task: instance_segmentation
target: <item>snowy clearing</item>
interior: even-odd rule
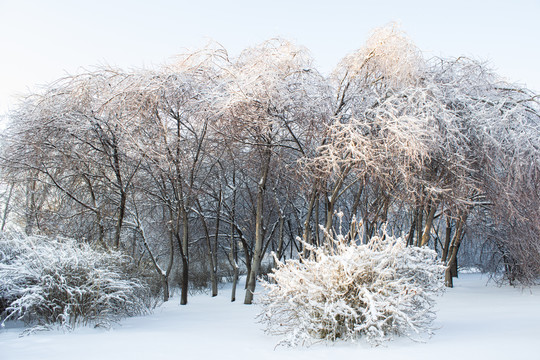
[[[426,343],[417,343],[405,338],[395,340],[382,347],[373,347],[362,341],[355,344],[338,342],[335,346],[317,345],[307,348],[274,348],[279,339],[262,333],[262,326],[254,319],[260,308],[256,305],[247,306],[239,302],[229,303],[229,288],[225,285],[216,299],[206,295],[191,296],[189,306],[178,306],[178,296],[154,311],[153,315],[127,319],[111,330],[82,328],[70,333],[56,331],[44,332],[20,338],[21,328],[11,328],[0,330],[1,360],[50,359],[157,359],[180,358],[211,359],[246,359],[255,355],[260,359],[327,359],[333,357],[391,359],[480,359],[532,358],[538,353],[537,342],[540,337],[540,287],[523,290],[486,284],[487,278],[477,274],[463,274],[455,282],[455,288],[448,290],[438,302],[439,311],[435,326],[440,330]]]

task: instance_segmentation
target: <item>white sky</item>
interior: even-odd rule
[[[173,55],[204,45],[210,38],[219,41],[233,57],[243,49],[276,36],[282,36],[308,48],[322,73],[328,73],[343,56],[363,45],[371,30],[396,20],[427,56],[466,56],[489,61],[489,65],[509,80],[523,84],[538,92],[540,87],[540,0],[486,1],[474,0],[432,1],[405,1],[285,0],[240,0],[194,0],[190,1],[156,0],[35,0],[0,0],[0,114],[15,106],[17,96],[33,89],[36,84],[48,83],[68,73],[76,73],[83,67],[108,64],[124,68],[149,67],[169,61]]]

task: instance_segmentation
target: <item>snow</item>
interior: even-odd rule
[[[339,357],[389,359],[482,359],[533,358],[538,355],[537,342],[540,337],[540,287],[529,289],[517,289],[486,284],[487,278],[477,274],[463,274],[438,301],[439,312],[435,325],[438,329],[433,337],[425,343],[414,342],[406,338],[397,339],[379,347],[373,347],[363,341],[356,343],[338,343],[334,346],[316,345],[306,348],[274,347],[280,338],[264,335],[263,325],[256,322],[255,317],[260,310],[257,305],[245,306],[241,302],[229,303],[229,286],[222,288],[218,297],[212,298],[206,294],[193,295],[188,306],[178,306],[179,299],[175,298],[156,310],[152,315],[126,319],[111,330],[88,328],[81,328],[69,333],[58,331],[41,332],[30,336],[20,337],[21,328],[13,327],[0,330],[0,360],[51,359],[57,360],[68,359],[171,359],[175,358],[211,359],[247,359],[255,355],[257,359],[326,359]]]

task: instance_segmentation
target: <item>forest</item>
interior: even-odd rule
[[[362,48],[344,57],[329,76],[318,72],[308,50],[284,39],[271,39],[232,58],[219,43],[175,58],[174,62],[156,69],[122,69],[103,67],[62,78],[27,96],[8,117],[10,121],[2,135],[0,161],[2,192],[0,212],[3,241],[31,238],[33,245],[48,241],[54,244],[51,254],[81,245],[104,263],[127,271],[138,295],[146,286],[150,298],[168,301],[173,291],[179,289],[181,305],[188,304],[190,292],[208,288],[215,297],[221,282],[230,281],[232,302],[242,289],[244,304],[252,304],[258,278],[269,273],[279,262],[316,252],[340,233],[360,244],[384,233],[404,237],[407,247],[433,249],[444,268],[444,284],[450,288],[462,265],[471,266],[512,284],[535,285],[540,271],[540,95],[502,79],[484,63],[467,58],[427,58],[398,27],[390,26],[375,30]],[[12,261],[4,249],[3,263]],[[8,300],[6,294],[0,303],[1,311]],[[245,274],[246,284],[238,282]]]

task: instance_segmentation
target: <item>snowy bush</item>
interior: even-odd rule
[[[370,344],[377,345],[397,334],[419,339],[419,335],[431,334],[431,325],[435,317],[434,306],[434,295],[442,293],[444,267],[437,261],[435,252],[427,248],[407,247],[403,238],[395,238],[385,233],[371,238],[367,244],[357,245],[355,241],[347,241],[343,235],[333,236],[326,234],[330,239],[330,245],[316,249],[305,244],[311,254],[296,260],[288,260],[284,263],[277,261],[277,268],[270,276],[270,282],[262,282],[266,290],[259,300],[263,309],[259,317],[266,326],[266,333],[285,336],[279,344],[291,346],[309,345],[317,341],[355,340],[363,336]]]
[[[64,328],[71,328],[76,325],[90,324],[107,327],[119,318],[148,312],[148,291],[142,282],[138,280],[130,267],[131,259],[118,252],[104,252],[95,250],[88,245],[78,243],[73,240],[63,238],[53,239],[35,236],[30,237],[19,234],[3,234],[0,239],[0,305],[3,318],[2,325],[8,320],[21,320],[35,328],[40,328],[58,325]]]

